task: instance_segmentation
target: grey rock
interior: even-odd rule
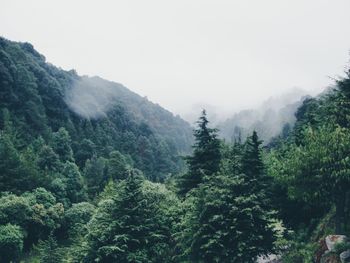
[[[335,247],[336,244],[339,243],[345,242],[347,241],[347,237],[344,235],[328,235],[325,239],[328,250],[333,251]]]
[[[342,252],[340,255],[340,259],[342,263],[346,263],[350,262],[350,250],[349,250]]]

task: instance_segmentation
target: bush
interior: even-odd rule
[[[24,236],[22,230],[19,226],[15,225],[8,224],[6,225],[0,225],[0,262],[5,262],[16,261],[20,256],[23,249],[23,242]]]

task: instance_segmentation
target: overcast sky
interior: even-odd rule
[[[123,84],[132,90],[176,113],[185,115],[196,104],[210,104],[225,112],[253,106],[270,96],[281,93],[294,87],[312,91],[320,90],[331,83],[330,77],[341,75],[349,59],[350,41],[350,0],[216,0],[209,1],[201,0],[130,0],[120,1],[58,0],[0,0],[0,34],[11,40],[31,42],[39,52],[45,55],[48,61],[64,69],[76,69],[79,74],[88,75],[97,75]]]

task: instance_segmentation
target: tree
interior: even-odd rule
[[[197,123],[198,127],[194,132],[195,139],[195,143],[193,146],[193,152],[192,156],[188,156],[186,159],[189,168],[187,173],[182,176],[179,180],[179,194],[184,195],[194,188],[198,187],[199,184],[203,182],[204,175],[210,176],[219,170],[220,160],[221,160],[220,143],[219,139],[217,137],[217,130],[208,127],[209,122],[207,119],[205,110],[203,110],[202,114]]]
[[[65,213],[64,222],[64,228],[68,235],[68,237],[74,237],[79,235],[82,236],[84,235],[86,231],[85,230],[86,226],[84,226],[88,223],[95,212],[96,209],[95,206],[87,202],[80,202],[82,203],[77,203],[72,205],[72,207],[68,209]]]
[[[32,211],[31,206],[28,199],[22,196],[18,196],[13,194],[3,194],[0,199],[0,225],[4,225],[10,223],[23,227],[27,226],[32,217]]]
[[[90,197],[95,197],[98,193],[102,191],[108,180],[107,169],[107,161],[106,159],[101,157],[93,156],[92,158],[86,161],[83,173],[85,179],[87,184],[87,189]]]
[[[336,208],[336,233],[343,234],[344,226],[346,222],[345,215],[345,207],[350,187],[350,177],[348,172],[350,168],[350,162],[349,158],[350,150],[350,131],[335,124],[335,128],[332,124],[316,129],[309,128],[305,130],[304,137],[304,145],[297,146],[293,144],[289,150],[286,158],[281,160],[283,169],[280,170],[283,176],[287,178],[289,186],[288,188],[291,198],[303,200],[312,204],[319,203],[329,207],[334,204]]]
[[[242,171],[250,182],[248,192],[255,193],[261,191],[266,191],[268,178],[264,170],[264,165],[262,160],[261,151],[261,147],[260,149],[262,143],[259,139],[255,130],[252,135],[248,137],[245,143],[244,148],[242,159]]]
[[[37,161],[39,168],[40,168],[45,171],[54,171],[54,172],[58,171],[61,165],[60,162],[59,157],[53,150],[50,146],[44,145],[40,150],[38,154],[38,161]]]
[[[5,263],[16,262],[19,258],[23,249],[23,242],[24,236],[22,231],[20,227],[16,225],[8,224],[4,225],[0,225],[0,261]]]
[[[22,165],[22,162],[20,158],[20,155],[14,146],[12,142],[9,137],[0,132],[0,191],[11,191],[17,193],[27,189],[29,182]]]
[[[80,202],[86,200],[87,196],[86,195],[86,189],[83,180],[83,178],[80,173],[79,169],[75,163],[70,162],[66,162],[63,169],[62,173],[64,177],[64,182],[66,185],[65,191],[66,189],[67,196],[70,201],[70,202],[75,203]]]
[[[73,161],[73,152],[71,146],[71,139],[68,132],[65,128],[61,127],[57,132],[53,133],[53,137],[52,146],[54,151],[59,155],[60,159],[62,162],[69,161]]]
[[[87,139],[83,139],[81,143],[78,144],[78,147],[75,153],[75,158],[76,162],[79,167],[83,167],[86,161],[87,160],[92,158],[96,153],[96,147],[94,143],[91,140]]]
[[[125,157],[118,151],[112,151],[109,156],[109,158],[107,164],[107,173],[110,178],[114,180],[121,180],[126,178],[128,169],[130,169]]]
[[[60,227],[64,214],[64,209],[62,204],[57,202],[55,197],[50,192],[43,188],[38,188],[32,191],[24,193],[22,196],[24,198],[28,201],[31,206],[31,210],[32,214],[30,219],[24,229],[27,231],[26,243],[31,244],[35,243],[40,239],[44,239],[51,233]]]
[[[53,235],[49,235],[48,239],[44,240],[40,240],[37,247],[37,251],[39,252],[39,258],[40,262],[51,263],[61,263],[63,259],[62,256],[62,251],[60,250],[56,240]]]
[[[169,216],[164,211],[165,207],[170,207],[170,202],[163,206],[165,197],[163,193],[154,191],[148,192],[144,185],[144,179],[135,173],[131,173],[126,180],[120,182],[117,192],[109,199],[101,201],[97,211],[88,225],[88,233],[87,237],[88,247],[84,262],[93,262],[97,261],[102,262],[168,262],[167,258],[170,254],[166,252],[170,249],[169,242],[171,241]]]
[[[193,262],[210,263],[214,262],[231,263],[255,263],[258,255],[265,255],[273,249],[274,233],[271,223],[271,210],[265,210],[264,197],[260,192],[253,193],[246,190],[252,187],[252,182],[247,176],[240,173],[231,166],[236,163],[235,159],[230,162],[224,162],[219,172],[209,178],[195,190],[194,194],[186,199],[187,207],[187,211],[184,217],[178,242],[182,247],[183,262]]]

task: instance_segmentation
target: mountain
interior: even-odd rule
[[[305,91],[295,88],[287,93],[277,97],[271,97],[255,109],[242,110],[226,120],[217,125],[220,132],[221,137],[228,141],[243,140],[255,130],[258,133],[260,138],[264,141],[264,144],[268,144],[272,138],[281,134],[282,133],[287,133],[294,124],[296,120],[295,113],[300,105],[301,105],[304,99],[308,97]]]
[[[26,131],[17,134],[17,142],[19,151],[41,136],[47,144],[51,139],[52,134],[62,128],[67,130],[71,139],[74,156],[78,165],[82,168],[89,156],[83,157],[78,152],[88,144],[93,146],[98,156],[108,157],[111,152],[117,150],[127,157],[134,166],[144,172],[146,176],[152,180],[161,180],[168,174],[177,172],[182,169],[183,162],[180,156],[189,152],[192,139],[192,130],[189,124],[177,116],[131,91],[119,83],[108,81],[98,77],[79,76],[74,70],[66,71],[46,62],[45,57],[36,51],[31,44],[10,41],[4,38],[0,38],[0,129],[4,129],[9,122],[15,131]]]

